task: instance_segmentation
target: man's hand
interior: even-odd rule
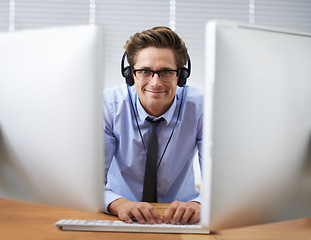
[[[169,208],[166,209],[163,216],[163,222],[166,223],[176,224],[179,220],[181,224],[185,224],[187,223],[192,224],[198,222],[200,219],[200,203],[196,202],[191,202],[187,203],[178,201],[174,201],[174,202],[170,204]]]
[[[157,211],[155,207],[150,204],[146,202],[135,202],[128,200],[124,198],[119,198],[111,203],[108,207],[109,212],[115,215],[116,215],[122,220],[128,223],[132,223],[134,218],[140,223],[142,224],[146,222],[150,223],[151,224],[158,223],[158,224],[162,223],[162,219],[160,214]]]

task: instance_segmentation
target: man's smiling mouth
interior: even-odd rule
[[[163,93],[166,91],[162,90],[151,90],[145,89],[146,92],[157,94]]]

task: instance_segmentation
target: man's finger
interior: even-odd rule
[[[200,220],[200,212],[198,211],[196,211],[190,218],[188,222],[189,224],[193,224],[199,222]]]

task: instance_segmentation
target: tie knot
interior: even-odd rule
[[[153,119],[149,117],[148,117],[145,119],[153,125],[154,126],[158,126],[163,120],[164,122],[164,118],[162,117],[156,120]]]
[[[149,117],[147,117],[146,120],[151,123],[152,128],[151,132],[154,133],[156,132],[158,125],[165,119],[161,117],[160,119],[154,120]]]

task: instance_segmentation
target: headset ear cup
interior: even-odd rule
[[[187,79],[189,75],[188,69],[184,67],[180,70],[180,72],[177,85],[180,87],[184,87],[186,84]]]
[[[125,67],[123,72],[126,82],[127,85],[132,86],[134,85],[134,80],[132,74],[132,68],[130,66],[126,66],[128,67]]]
[[[124,67],[124,62],[126,57],[126,53],[125,51],[122,57],[121,64],[121,73],[124,78],[125,78],[126,82],[127,85],[130,86],[134,85],[134,80],[133,76],[132,67],[130,66]]]

